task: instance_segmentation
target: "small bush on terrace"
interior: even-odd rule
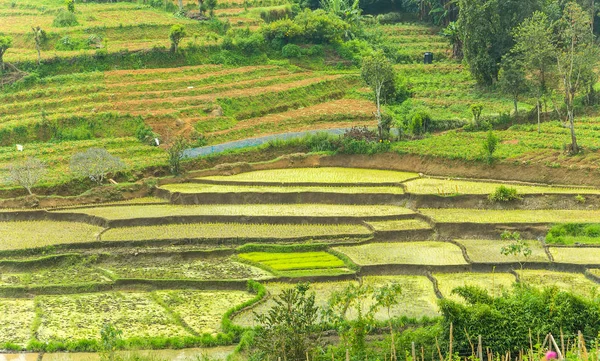
[[[507,202],[515,200],[519,200],[523,199],[518,195],[516,188],[508,187],[501,185],[492,193],[488,197],[489,200],[493,202]]]
[[[600,243],[600,224],[587,224],[568,223],[564,224],[559,224],[552,226],[546,237],[546,242],[552,244],[560,244],[569,245],[577,243],[582,243],[593,244]]]
[[[497,148],[499,141],[498,137],[494,134],[492,130],[491,130],[489,131],[488,131],[487,135],[483,142],[482,146],[483,146],[484,155],[488,164],[489,164],[493,163],[494,159],[494,154]]]
[[[299,42],[319,44],[334,44],[342,41],[345,33],[349,29],[349,25],[341,19],[335,15],[327,13],[322,10],[311,11],[307,9],[299,14],[298,14],[294,20],[288,18],[272,22],[262,27],[262,32],[266,40],[271,43],[275,47],[281,47],[286,44],[292,42]]]
[[[53,21],[53,26],[56,27],[70,27],[79,25],[79,24],[75,15],[75,14],[68,11],[60,11],[57,15]]]
[[[286,58],[299,58],[302,54],[301,48],[298,46],[294,44],[286,44],[282,49],[282,55]]]

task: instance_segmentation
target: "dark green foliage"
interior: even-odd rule
[[[585,224],[568,223],[564,224],[559,224],[552,226],[552,227],[546,236],[546,242],[552,244],[572,245],[578,243],[582,243],[591,244],[600,243],[600,224]]]
[[[266,40],[278,46],[282,46],[290,42],[296,42],[320,44],[328,44],[341,42],[345,33],[349,28],[348,24],[335,15],[327,13],[322,10],[311,11],[307,9],[300,13],[292,20],[287,18],[269,23],[262,27],[262,32]]]
[[[175,176],[180,175],[182,171],[181,162],[183,159],[185,150],[190,147],[190,143],[187,139],[182,136],[179,136],[170,141],[166,149],[168,156],[168,160],[170,172]]]
[[[73,0],[66,0],[65,2],[67,6],[67,10],[71,13],[75,13],[75,1]]]
[[[413,135],[421,135],[428,132],[431,128],[432,124],[432,120],[429,114],[426,110],[422,109],[416,109],[411,115],[406,124],[406,128],[409,133]]]
[[[75,26],[79,24],[76,17],[74,13],[67,11],[60,11],[57,15],[53,21],[53,26],[56,27],[70,27]]]
[[[512,292],[493,299],[485,290],[474,287],[461,287],[453,291],[466,300],[466,305],[447,299],[439,301],[440,309],[444,317],[443,321],[444,335],[441,339],[448,340],[451,322],[454,329],[454,349],[461,354],[471,354],[471,347],[465,333],[455,330],[465,330],[472,337],[471,342],[475,342],[475,335],[483,335],[483,344],[501,355],[506,351],[516,352],[529,349],[529,330],[534,337],[551,333],[558,335],[562,332],[571,336],[581,330],[585,337],[596,338],[600,329],[600,325],[597,321],[600,316],[600,304],[595,300],[587,300],[566,292],[559,291],[556,287],[541,290],[523,285],[517,285]]]
[[[518,194],[516,188],[508,187],[501,185],[492,193],[488,197],[489,200],[493,202],[509,202],[514,200],[518,200],[522,199]]]
[[[176,53],[178,49],[179,45],[179,44],[183,38],[187,35],[185,29],[182,25],[176,24],[172,26],[169,34],[169,38],[171,42],[171,52]]]
[[[285,290],[274,299],[275,304],[265,315],[256,315],[256,320],[262,325],[256,332],[254,339],[254,345],[260,359],[271,358],[278,358],[294,361],[301,361],[306,359],[306,354],[312,354],[321,344],[319,321],[319,308],[315,303],[315,292],[309,293],[310,285],[300,283],[296,287]]]
[[[122,330],[117,329],[114,325],[110,324],[105,324],[100,331],[100,350],[101,348],[100,357],[101,361],[114,361],[115,359],[117,348],[123,334]]]
[[[510,50],[514,44],[512,36],[512,30],[535,11],[539,9],[538,0],[459,0],[460,11],[458,23],[465,59],[473,76],[479,84],[490,85],[497,79],[501,60]]]
[[[298,46],[294,44],[286,44],[282,49],[282,55],[286,58],[299,58],[302,54],[301,48]]]

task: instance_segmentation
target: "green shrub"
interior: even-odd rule
[[[294,44],[286,44],[282,49],[282,55],[286,58],[297,58],[301,57],[302,53],[302,51],[300,47]]]
[[[318,44],[337,43],[341,42],[346,32],[349,28],[348,24],[334,14],[328,13],[321,9],[313,11],[307,9],[297,15],[294,22],[302,29],[300,33],[305,42]]]
[[[53,21],[53,26],[56,27],[70,27],[79,25],[79,24],[75,15],[75,14],[68,11],[60,11],[57,15]]]
[[[288,6],[277,8],[265,9],[261,10],[260,15],[261,19],[267,23],[287,18],[291,18],[293,14],[291,6],[287,5]]]
[[[314,45],[307,50],[306,53],[308,56],[314,57],[318,57],[326,55],[325,54],[324,47],[321,45],[317,45]]]
[[[523,199],[518,195],[516,188],[508,187],[501,185],[492,193],[488,197],[489,200],[493,202],[506,202]]]
[[[403,14],[398,12],[390,12],[392,13],[381,14],[376,17],[377,22],[382,25],[387,24],[393,24],[398,23],[403,21]]]
[[[300,26],[290,19],[283,19],[265,25],[260,29],[266,41],[271,42],[276,42],[281,44],[282,46],[297,39],[303,31]]]
[[[546,242],[550,244],[556,244],[571,245],[577,243],[582,243],[593,244],[600,243],[600,224],[582,224],[567,223],[563,224],[553,225],[546,236]]]
[[[407,129],[411,134],[416,135],[421,135],[427,132],[431,126],[432,120],[428,112],[424,110],[417,110],[411,117],[408,124]]]
[[[494,160],[494,154],[497,148],[499,141],[498,137],[494,134],[492,130],[489,130],[486,137],[483,142],[482,146],[484,154],[485,157],[488,164],[491,164]]]

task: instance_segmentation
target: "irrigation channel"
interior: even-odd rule
[[[175,350],[171,349],[159,350],[153,350],[135,351],[135,354],[142,355],[150,355],[159,359],[178,361],[184,361],[200,359],[203,357],[209,357],[215,360],[225,360],[228,355],[233,352],[234,346],[226,346],[227,347],[204,348],[206,349],[196,348]],[[58,353],[47,353],[42,355],[42,358],[39,358],[40,354],[36,353],[26,353],[0,354],[0,361],[92,361],[100,360],[99,354],[95,353],[82,353],[76,352],[74,353],[60,352]],[[128,354],[124,350],[123,355]]]
[[[187,149],[184,153],[184,157],[189,158],[194,158],[222,152],[229,150],[258,146],[274,140],[285,140],[303,137],[307,135],[319,133],[326,133],[334,135],[342,135],[350,128],[338,128],[336,129],[328,129],[288,133],[274,134],[261,137],[245,139],[243,140],[229,142],[211,146],[206,146]]]

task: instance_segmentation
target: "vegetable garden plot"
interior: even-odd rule
[[[455,273],[453,274],[436,274],[432,275],[438,280],[438,287],[443,296],[450,299],[461,302],[464,302],[463,298],[456,294],[451,293],[456,287],[470,286],[475,286],[487,290],[491,296],[500,296],[502,292],[510,290],[511,286],[517,281],[514,275],[509,273]]]
[[[307,187],[289,186],[282,187],[270,186],[241,186],[218,185],[194,183],[182,183],[180,184],[168,184],[160,187],[171,192],[188,193],[243,193],[247,192],[258,193],[295,193],[314,192],[331,193],[354,194],[371,194],[375,193],[388,194],[403,194],[403,189],[400,187],[324,187],[314,186]]]
[[[226,181],[263,182],[300,183],[354,183],[358,186],[362,183],[391,183],[395,182],[399,183],[411,178],[418,177],[416,173],[369,169],[351,168],[324,167],[322,168],[299,168],[285,169],[265,170],[242,173],[230,176],[218,176],[204,177],[199,179]]]
[[[354,246],[338,247],[333,249],[347,255],[356,263],[360,265],[378,265],[395,264],[418,265],[463,265],[467,264],[459,247],[449,242],[439,242],[426,241],[422,242],[377,243]]]
[[[0,343],[13,343],[24,347],[29,341],[31,337],[31,328],[33,324],[35,316],[34,301],[31,299],[0,299],[0,321],[2,325],[0,328]]]
[[[460,180],[444,179],[420,178],[405,183],[407,193],[423,194],[491,194],[501,185],[508,187],[515,188],[519,194],[596,194],[600,193],[600,189],[586,188],[576,188],[537,186],[527,186],[511,184],[480,182]]]
[[[396,206],[385,205],[377,206],[332,205],[316,204],[272,204],[268,205],[262,204],[255,204],[233,205],[228,204],[222,205],[183,206],[177,205],[117,206],[113,207],[94,207],[63,211],[56,211],[62,213],[82,213],[100,217],[111,220],[142,218],[158,218],[170,216],[250,216],[290,216],[301,217],[305,216],[318,217],[337,217],[350,216],[355,217],[408,215],[414,213],[409,209]]]
[[[196,224],[178,224],[155,226],[149,226],[114,228],[107,230],[102,236],[102,241],[147,240],[174,239],[209,239],[248,238],[275,238],[288,239],[308,237],[324,237],[342,235],[368,236],[372,233],[364,226],[357,224],[350,225],[342,224],[320,225],[282,224],[255,224],[233,223],[198,223]]]
[[[586,297],[596,297],[598,294],[598,289],[600,285],[586,278],[583,274],[547,271],[529,270],[524,270],[522,271],[518,271],[520,282],[533,286],[542,288],[549,287],[556,287],[561,290],[574,293]]]
[[[11,250],[35,248],[43,247],[61,244],[71,244],[95,241],[102,228],[83,223],[69,222],[45,221],[23,221],[21,222],[0,222],[0,250]]]
[[[111,323],[118,329],[123,330],[123,338],[142,337],[173,337],[190,335],[181,325],[147,294],[141,293],[106,293],[60,296],[41,296],[36,299],[41,313],[41,322],[38,331],[38,339],[43,342],[58,340],[68,341],[90,339],[99,339],[100,335],[99,331],[105,323]]]
[[[522,255],[502,255],[502,248],[510,246],[514,242],[501,240],[455,240],[459,243],[466,247],[468,258],[475,263],[491,263],[528,262],[549,262],[548,257],[541,243],[538,241],[529,240],[525,241],[526,245],[532,252],[530,256],[526,257]]]
[[[432,282],[426,276],[412,276],[401,275],[397,276],[371,276],[363,278],[363,282],[367,285],[376,288],[394,283],[400,284],[401,289],[400,300],[399,304],[391,308],[390,313],[393,316],[403,316],[419,318],[423,316],[432,317],[438,316],[437,298],[435,294]],[[381,308],[375,316],[378,320],[382,321],[388,319],[387,309]],[[365,307],[371,307],[368,303]]]
[[[419,209],[421,213],[432,218],[437,222],[450,223],[461,223],[465,222],[480,223],[542,223],[587,222],[592,223],[600,219],[600,210],[486,210],[464,209]]]

